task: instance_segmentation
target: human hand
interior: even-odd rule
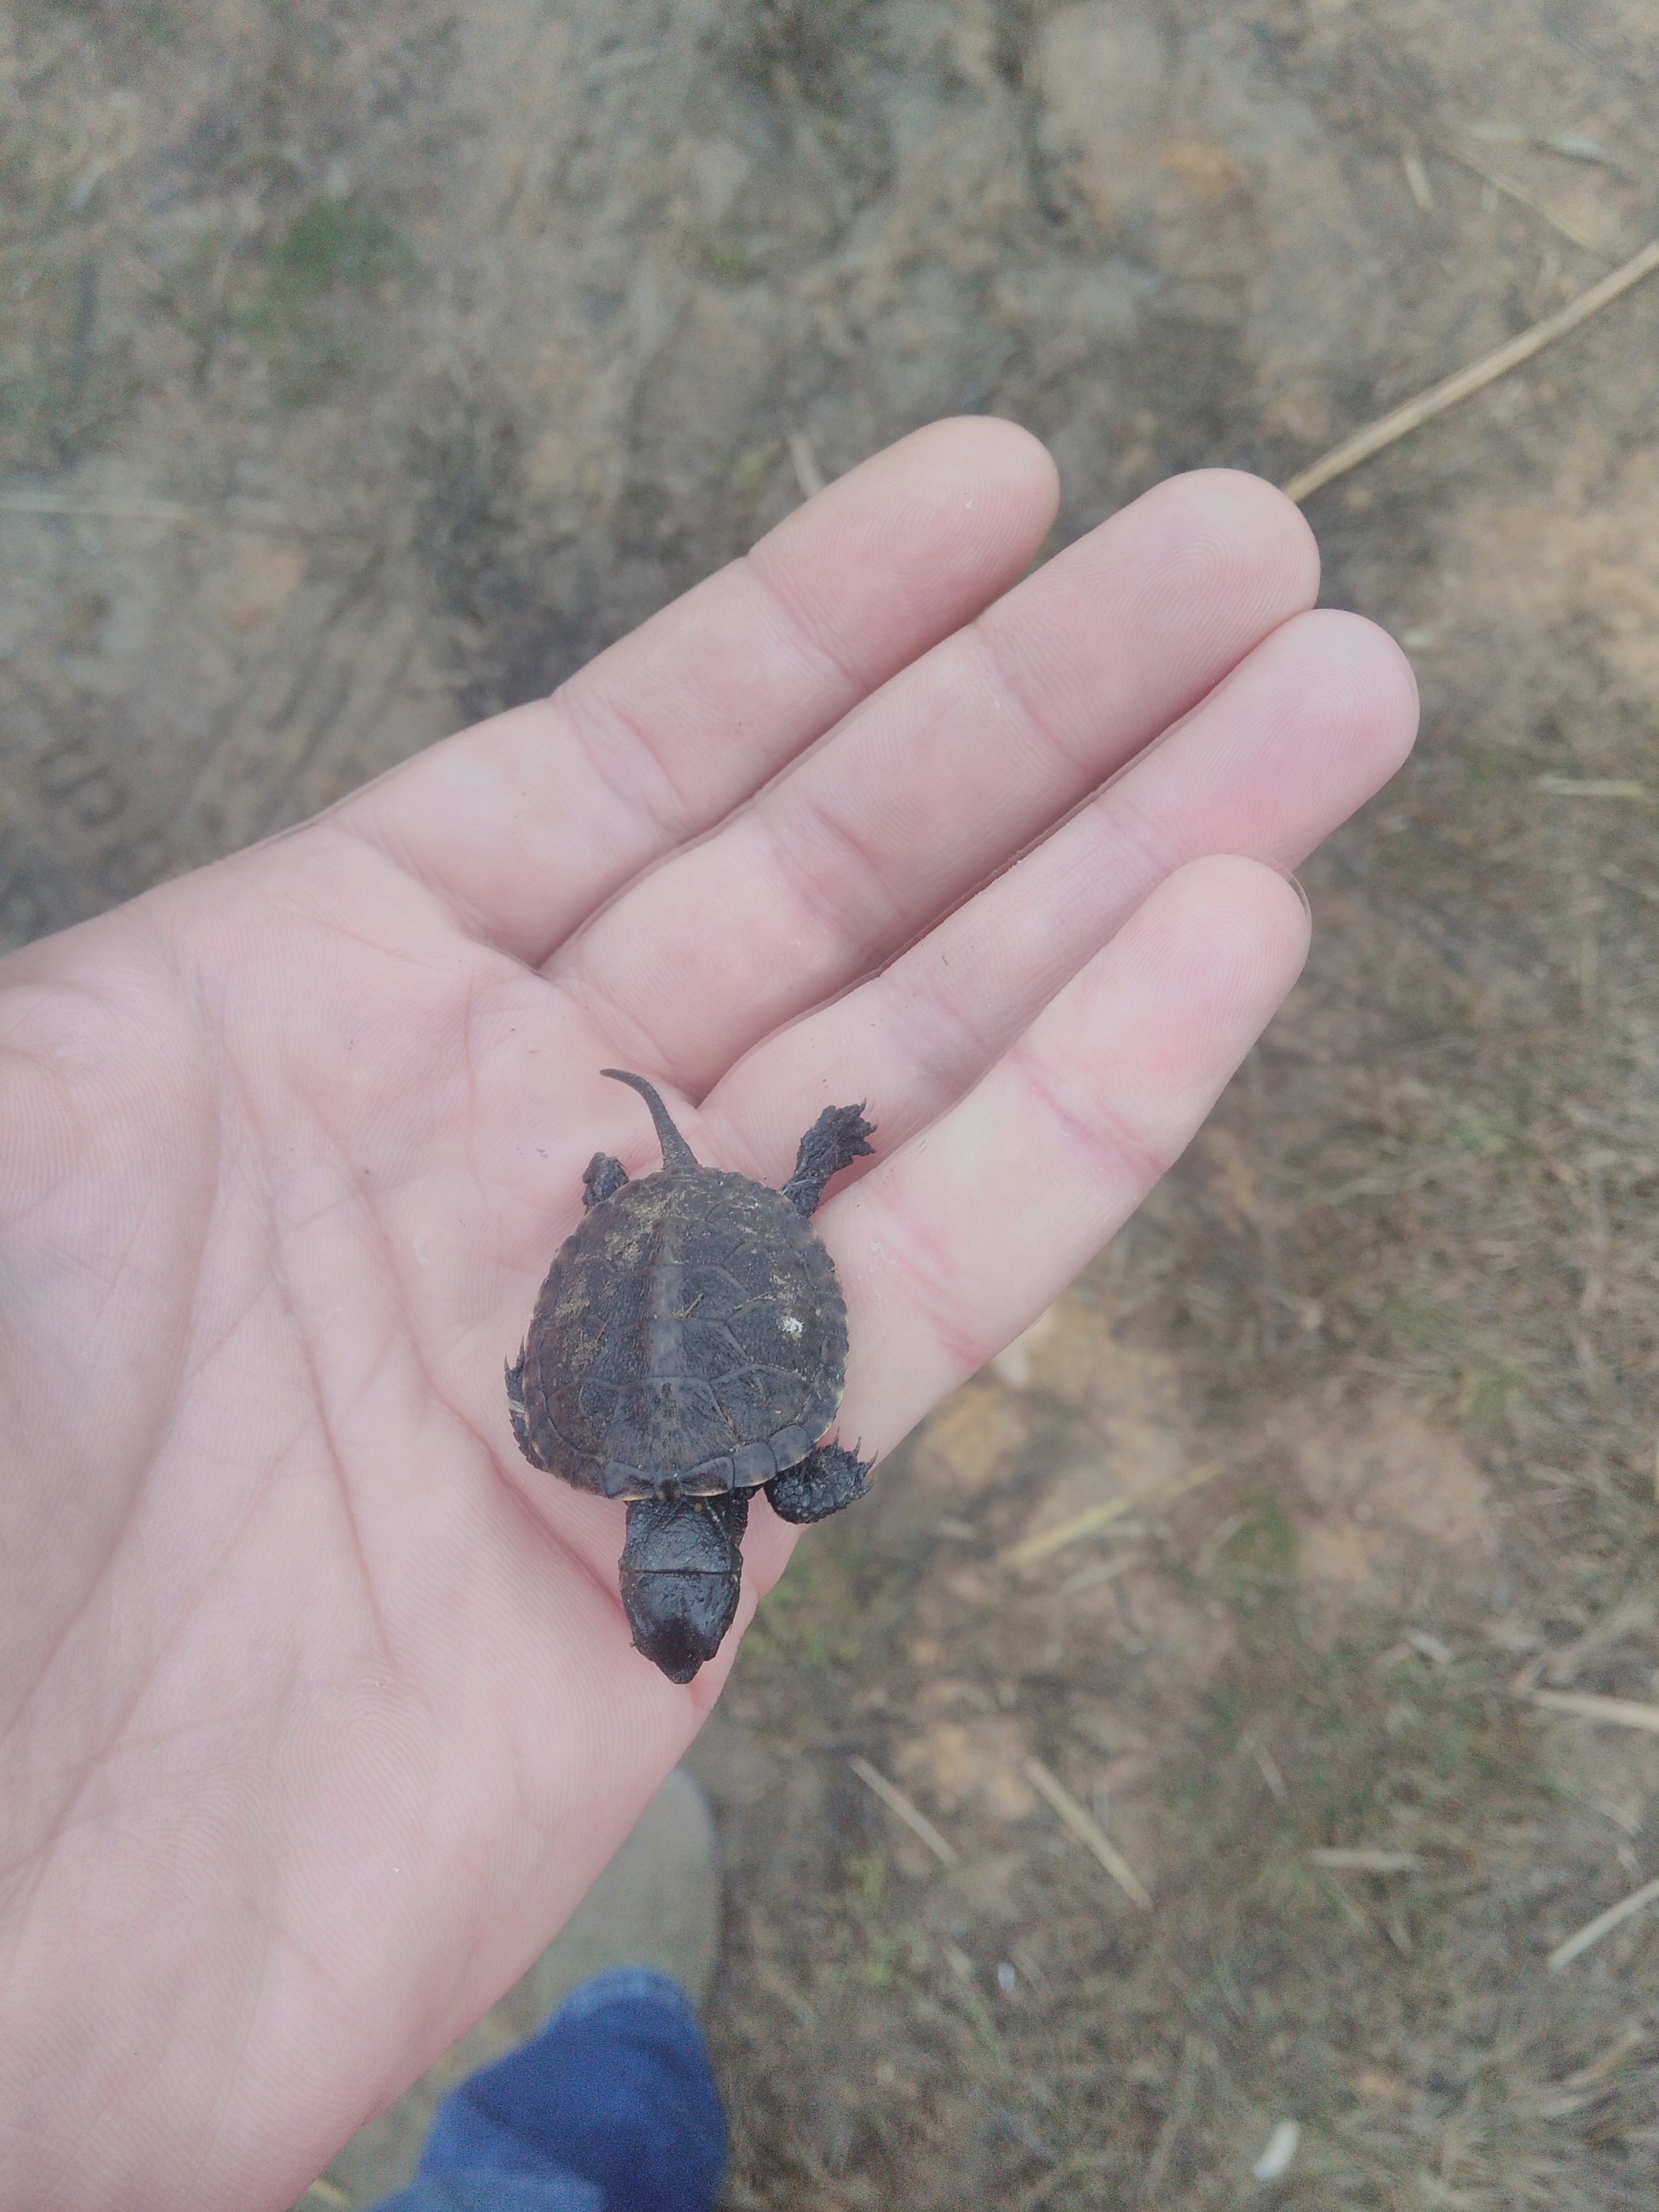
[[[841,1431],[880,1453],[1053,1299],[1179,1152],[1299,971],[1307,924],[1285,871],[1394,771],[1415,723],[1409,672],[1381,632],[1312,605],[1317,562],[1296,510],[1255,480],[1218,472],[1167,483],[1017,585],[1053,519],[1053,466],[1023,432],[981,420],[933,426],[866,464],[545,700],[439,745],[314,822],[0,964],[0,2200],[33,2206],[277,2207],[519,1975],[601,1868],[715,1699],[738,1639],[682,1690],[631,1650],[616,1589],[623,1509],[535,1475],[514,1449],[501,1378],[597,1148],[640,1173],[657,1164],[646,1117],[601,1066],[656,1077],[701,1158],[779,1182],[824,1103],[867,1100],[877,1155],[834,1189],[817,1219],[847,1291],[853,1347]],[[785,1565],[793,1533],[757,1505],[739,1628]]]

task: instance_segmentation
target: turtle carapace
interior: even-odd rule
[[[630,1181],[617,1159],[598,1152],[584,1172],[585,1218],[555,1256],[507,1386],[514,1432],[526,1459],[576,1486],[629,1501],[619,1583],[635,1647],[677,1683],[688,1682],[720,1647],[737,1609],[750,1492],[763,1487],[775,1511],[797,1524],[818,1521],[864,1495],[872,1464],[827,1441],[842,1402],[848,1342],[846,1309],[831,1259],[809,1220],[832,1176],[871,1149],[862,1106],[827,1107],[800,1140],[795,1170],[781,1189],[698,1164],[649,1081],[617,1069],[601,1071],[640,1092],[650,1109],[663,1156],[661,1171]]]

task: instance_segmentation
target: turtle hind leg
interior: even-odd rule
[[[855,1453],[832,1443],[818,1447],[796,1465],[778,1475],[765,1486],[765,1492],[775,1510],[784,1519],[799,1526],[813,1523],[844,1509],[867,1493],[874,1462],[861,1461]]]
[[[614,1195],[629,1179],[620,1161],[600,1152],[593,1155],[583,1175],[584,1207],[589,1209]]]
[[[720,1647],[736,1612],[741,1587],[741,1542],[748,1521],[750,1493],[738,1491],[706,1498],[635,1500],[628,1508],[625,1543],[620,1564],[620,1589],[635,1648],[675,1683],[687,1684]]]
[[[800,1140],[795,1170],[781,1191],[805,1218],[816,1211],[828,1182],[841,1170],[872,1150],[866,1140],[875,1127],[864,1119],[862,1105],[825,1108]]]

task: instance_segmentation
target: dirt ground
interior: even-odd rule
[[[1659,1426],[1659,1013],[1651,953],[1659,893],[1659,282],[1310,501],[1332,603],[1361,609],[1404,640],[1423,681],[1425,736],[1413,767],[1306,871],[1317,931],[1310,972],[1186,1162],[1055,1311],[924,1425],[860,1510],[805,1540],[695,1756],[725,1837],[728,1940],[710,2023],[735,2129],[731,2208],[1597,2209],[1659,2199],[1659,1927],[1640,1913],[1558,1972],[1551,1948],[1659,1871],[1659,1740],[1540,1709],[1528,1690],[1659,1694],[1655,1451]],[[991,410],[1043,436],[1064,472],[1061,544],[1170,471],[1220,462],[1284,479],[1341,435],[1560,305],[1659,230],[1659,16],[1637,0],[12,0],[0,34],[0,928],[15,943],[303,815],[469,716],[535,694],[752,538],[825,476],[938,414]],[[1152,1903],[1134,1903],[1033,1783],[1033,1759],[1099,1825]],[[902,1790],[955,1858],[948,1867],[853,1771],[856,1757]],[[1282,2177],[1251,2172],[1281,2120],[1302,2130]]]

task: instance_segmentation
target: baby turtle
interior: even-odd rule
[[[597,1152],[583,1175],[586,1217],[554,1259],[507,1385],[514,1432],[526,1459],[580,1488],[629,1501],[619,1583],[635,1647],[677,1683],[688,1683],[723,1641],[738,1605],[750,1491],[763,1486],[775,1510],[795,1524],[821,1520],[865,1494],[872,1463],[826,1440],[842,1400],[848,1341],[846,1309],[831,1258],[809,1222],[831,1176],[871,1149],[862,1106],[827,1107],[800,1141],[795,1170],[781,1189],[698,1164],[649,1081],[621,1070],[603,1071],[646,1099],[661,1148],[662,1171],[631,1182],[616,1158]]]

